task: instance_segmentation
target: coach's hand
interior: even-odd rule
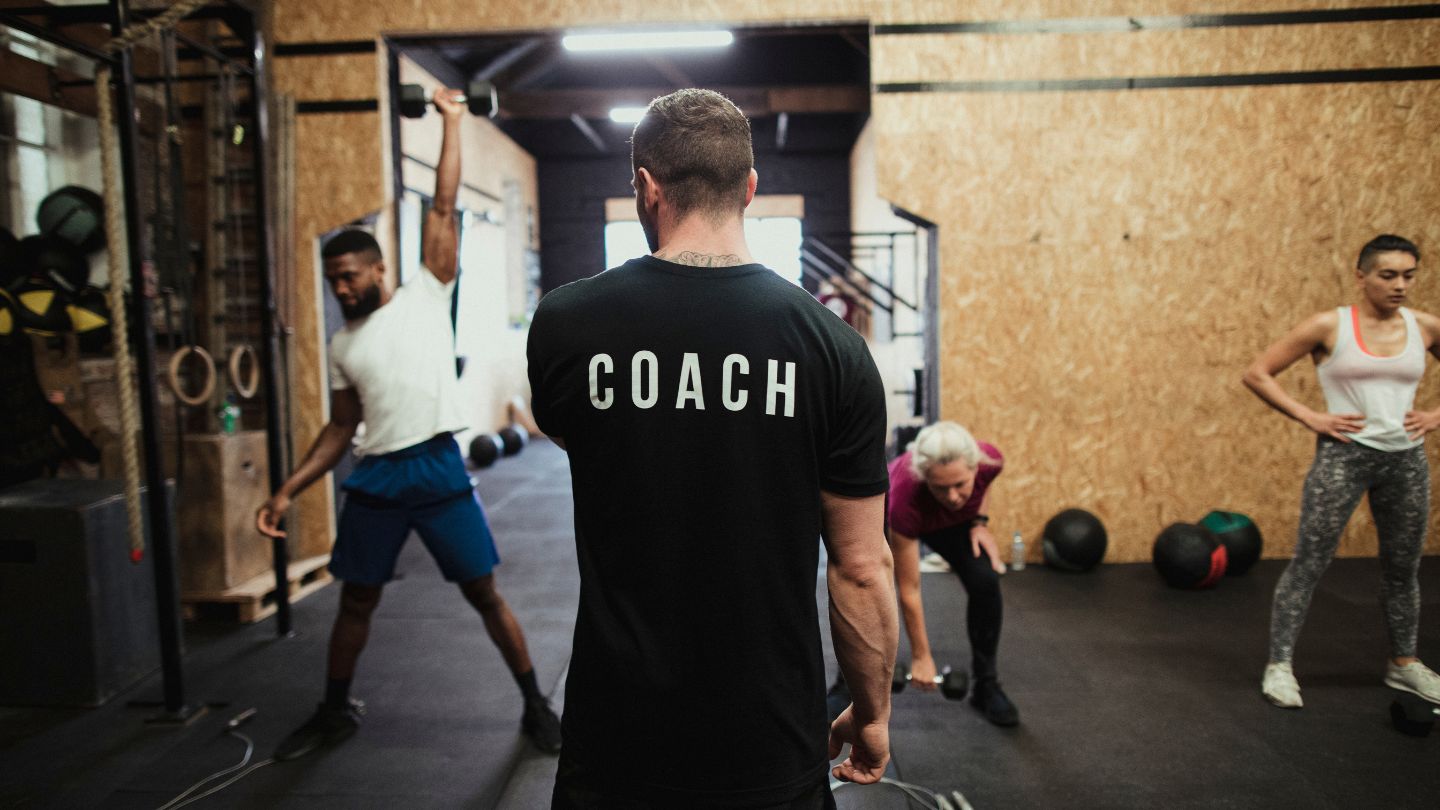
[[[832,769],[832,776],[841,781],[862,784],[872,784],[878,782],[884,775],[889,758],[889,745],[888,724],[883,722],[860,724],[853,717],[853,705],[844,710],[833,723],[829,740],[829,756],[832,760],[838,756],[844,744],[848,742],[851,746],[850,756]]]

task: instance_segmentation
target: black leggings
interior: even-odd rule
[[[1317,441],[1317,452],[1303,489],[1300,521],[1294,557],[1277,584],[1272,608],[1270,661],[1290,662],[1318,580],[1331,562],[1343,532],[1361,497],[1368,494],[1370,510],[1376,527],[1382,574],[1381,599],[1390,636],[1391,657],[1410,657],[1416,655],[1421,601],[1418,574],[1428,523],[1430,489],[1428,460],[1423,445],[1405,450],[1387,452],[1322,436]]]
[[[999,578],[984,548],[978,557],[972,553],[968,525],[962,525],[919,537],[923,543],[943,557],[965,587],[968,596],[967,627],[972,653],[972,674],[977,681],[996,678],[996,658],[1003,617],[1003,605]]]

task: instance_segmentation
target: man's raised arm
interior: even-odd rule
[[[460,182],[461,149],[460,144],[460,124],[467,107],[455,99],[462,96],[458,90],[442,88],[435,91],[433,99],[443,118],[443,131],[441,153],[436,172],[436,186],[433,200],[423,225],[422,238],[422,260],[426,268],[440,281],[447,284],[455,279],[458,266],[458,228],[456,214],[457,195]]]

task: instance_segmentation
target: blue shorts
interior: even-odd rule
[[[442,434],[430,440],[386,455],[364,457],[344,484],[346,498],[329,567],[336,579],[359,585],[381,585],[393,579],[396,560],[412,529],[418,533],[448,581],[464,583],[489,574],[500,560],[478,496],[473,492],[458,446],[450,434]]]

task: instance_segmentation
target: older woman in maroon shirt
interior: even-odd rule
[[[1003,455],[992,445],[976,441],[964,427],[946,420],[924,428],[907,450],[889,464],[890,483],[887,516],[901,609],[911,647],[913,686],[933,690],[936,666],[930,651],[920,587],[920,542],[944,557],[968,593],[967,626],[971,646],[974,686],[971,701],[994,724],[1010,727],[1018,723],[1018,711],[999,686],[996,671],[996,658],[1003,613],[999,577],[1004,570],[988,525],[985,506],[990,486],[1004,468]]]

